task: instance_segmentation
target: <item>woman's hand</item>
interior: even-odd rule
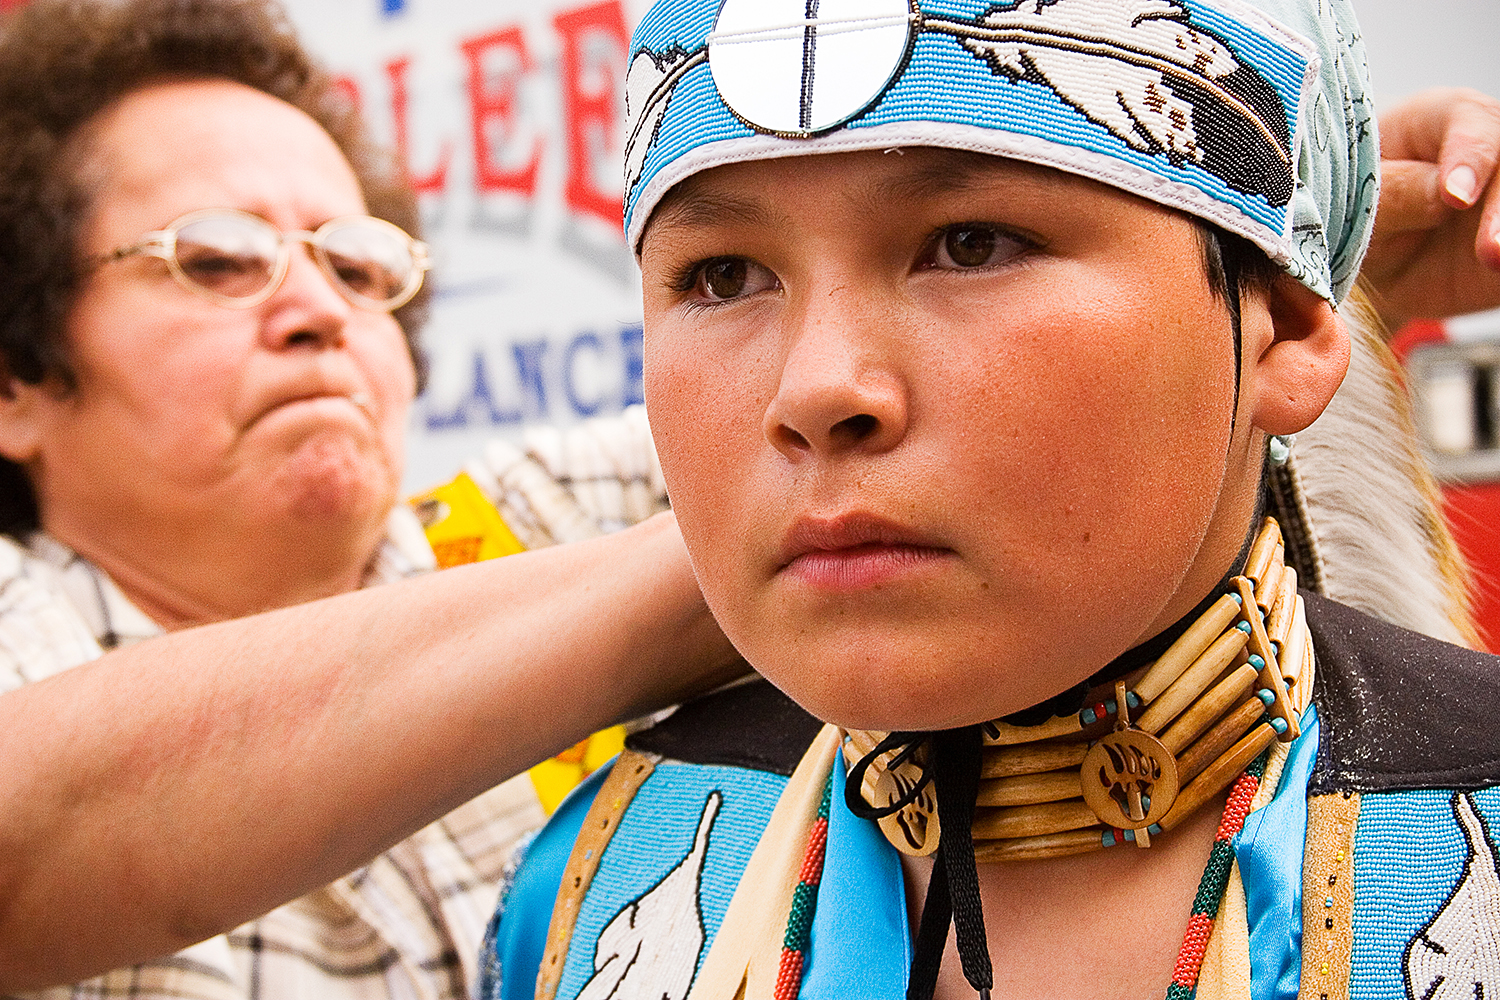
[[[1376,287],[1382,315],[1393,329],[1413,318],[1438,318],[1500,307],[1500,180],[1496,179],[1500,147],[1500,101],[1470,89],[1433,89],[1403,101],[1381,116],[1382,189],[1375,230],[1363,273]]]

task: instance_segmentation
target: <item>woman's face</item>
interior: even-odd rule
[[[129,546],[131,537],[172,525],[189,546],[196,530],[253,539],[252,528],[362,534],[372,550],[399,485],[405,415],[414,392],[414,370],[401,329],[389,314],[354,307],[343,300],[299,245],[282,286],[253,309],[230,309],[193,294],[174,281],[163,261],[143,255],[107,262],[89,271],[65,327],[66,348],[77,375],[77,391],[43,393],[36,402],[34,446],[24,459],[42,502],[44,526],[71,539],[95,537],[104,548]],[[283,231],[312,230],[333,217],[366,212],[360,185],[327,133],[301,111],[250,88],[221,80],[164,83],[132,92],[90,121],[78,143],[78,170],[91,202],[78,249],[83,260],[107,254],[193,210],[230,207],[259,215]]]
[[[867,728],[926,729],[976,722],[1023,708],[1072,685],[1190,609],[1226,570],[1249,526],[1263,438],[1250,422],[1263,391],[1252,384],[1256,358],[1272,341],[1267,309],[1246,307],[1246,372],[1237,419],[1235,353],[1229,314],[1207,285],[1196,227],[1183,216],[1090,181],[1012,161],[939,150],[910,149],[761,161],[718,168],[685,181],[656,212],[643,242],[648,407],[676,513],[709,603],[731,639],[760,671],[823,719]]]

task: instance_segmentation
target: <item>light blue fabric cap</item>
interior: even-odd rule
[[[963,149],[1011,157],[1081,174],[1199,217],[1253,241],[1304,284],[1335,303],[1344,300],[1369,239],[1378,195],[1378,147],[1362,39],[1347,0],[658,0],[635,30],[627,85],[625,235],[635,247],[656,204],[673,185],[702,170],[736,161],[914,145]]]

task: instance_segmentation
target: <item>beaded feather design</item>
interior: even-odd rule
[[[1257,72],[1238,58],[1226,40],[1190,22],[1187,10],[1173,0],[1026,0],[1012,7],[998,8],[973,23],[926,18],[924,28],[953,34],[997,75],[1042,83],[1073,108],[1141,152],[1166,156],[1175,166],[1195,162],[1238,191],[1263,196],[1273,205],[1287,205],[1296,184],[1287,114],[1278,92]]]

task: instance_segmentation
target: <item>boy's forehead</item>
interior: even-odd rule
[[[787,181],[814,175],[827,186],[828,196],[864,203],[873,211],[933,198],[998,189],[1018,199],[1033,198],[1044,192],[1063,190],[1071,197],[1139,200],[1130,195],[1083,177],[1014,159],[969,151],[927,147],[897,147],[886,150],[760,160],[721,166],[693,175],[670,190],[657,205],[643,234],[643,247],[666,233],[733,225],[772,227],[792,222],[785,196]]]

